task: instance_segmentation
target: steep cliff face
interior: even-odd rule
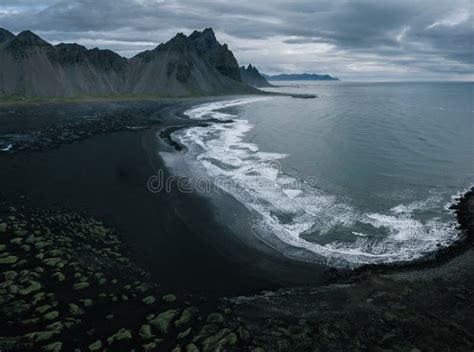
[[[202,32],[195,32],[188,37],[180,33],[165,44],[161,44],[153,50],[141,53],[130,60],[130,72],[129,91],[138,94],[158,94],[168,96],[205,95],[219,94],[252,93],[257,92],[253,89],[240,81],[240,74],[236,76],[236,69],[238,73],[238,65],[232,53],[224,46],[217,42],[212,30],[206,30]]]
[[[195,31],[189,37],[182,34],[177,35],[165,44],[161,44],[153,50],[143,52],[128,60],[109,50],[89,49],[77,44],[61,44],[54,46],[29,31],[24,31],[16,36],[6,30],[0,30],[0,96],[20,95],[25,96],[66,96],[87,95],[148,94],[171,96],[254,93],[259,92],[241,81],[240,72],[236,59],[226,45],[222,45],[218,42],[212,29],[207,29],[202,32]]]
[[[241,81],[239,66],[232,52],[228,48],[227,44],[222,45],[216,40],[215,34],[211,28],[208,28],[201,32],[195,30],[189,37],[190,40],[200,56],[205,59],[222,74],[234,80]]]
[[[249,64],[246,69],[244,66],[240,67],[240,72],[243,83],[244,82],[251,86],[256,87],[270,87],[274,86],[272,85],[267,81],[265,77],[262,76],[255,66],[253,66]]]
[[[57,86],[61,85],[60,81],[55,68],[49,59],[50,52],[54,50],[53,46],[44,41],[40,38],[29,31],[24,31],[17,36],[9,37],[0,47],[0,95],[23,95],[27,96],[44,95],[56,95],[57,91]]]
[[[126,92],[126,87],[129,69],[127,60],[109,50],[100,50],[96,48],[89,50],[77,44],[60,44],[55,47],[54,53],[50,57],[52,62],[59,65],[59,74],[64,75],[65,83],[65,88],[72,92],[73,95],[102,95],[121,94]]]

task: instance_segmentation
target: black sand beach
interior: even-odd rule
[[[289,284],[300,284],[322,280],[319,274],[315,274],[314,266],[289,260],[261,243],[250,234],[247,239],[251,243],[246,243],[218,225],[206,199],[196,194],[184,194],[176,190],[176,183],[170,192],[151,193],[147,187],[148,179],[162,170],[165,178],[168,174],[157,151],[168,147],[156,137],[162,131],[167,131],[170,126],[183,126],[197,123],[183,118],[180,113],[187,107],[206,99],[188,101],[157,103],[151,110],[150,103],[144,103],[145,107],[135,106],[136,114],[128,124],[155,124],[150,129],[133,131],[125,129],[107,134],[101,133],[51,149],[48,145],[38,152],[1,153],[2,167],[0,171],[0,183],[9,186],[3,189],[5,199],[10,199],[23,195],[33,204],[39,207],[55,207],[83,212],[101,219],[118,229],[128,243],[137,262],[159,280],[161,284],[173,289],[188,292],[202,291],[209,295],[256,293],[264,289],[270,289]],[[96,114],[120,116],[124,109],[109,103],[102,105],[95,103]],[[70,118],[67,114],[62,115],[63,105],[44,106],[45,113],[55,111],[56,119],[50,117],[50,124],[55,126],[61,121],[58,115]],[[21,123],[27,130],[38,129],[37,122]],[[236,202],[228,196],[224,202]],[[82,110],[76,106],[75,112]]]
[[[437,265],[412,267],[402,271],[371,268],[346,275],[309,264],[290,260],[269,248],[250,235],[243,239],[222,228],[211,210],[209,200],[194,194],[184,194],[177,191],[153,193],[147,189],[147,179],[162,170],[169,175],[156,151],[174,147],[156,136],[167,128],[195,123],[178,116],[182,110],[204,100],[187,100],[178,102],[154,103],[126,103],[127,121],[108,130],[105,122],[102,130],[89,133],[85,125],[77,125],[86,132],[82,137],[42,144],[13,153],[0,153],[1,208],[4,216],[18,216],[24,212],[27,222],[31,209],[56,209],[60,212],[76,212],[102,220],[105,227],[115,229],[123,244],[122,254],[130,259],[156,287],[154,297],[172,292],[178,296],[176,303],[152,308],[168,314],[160,317],[173,322],[190,303],[200,306],[201,314],[184,337],[178,338],[179,328],[163,331],[162,321],[155,323],[162,329],[150,350],[162,344],[157,350],[180,350],[195,351],[193,346],[200,346],[202,351],[225,350],[283,351],[338,350],[352,350],[439,351],[443,350],[468,351],[474,346],[472,331],[474,324],[473,284],[474,252],[469,246]],[[146,340],[138,331],[142,325],[137,321],[118,319],[110,329],[92,331],[80,345],[88,349],[97,339],[117,350],[128,350]],[[458,214],[463,230],[472,238],[474,196],[470,192],[460,203]],[[21,128],[41,130],[56,126],[69,116],[65,113],[59,118],[50,117],[51,124],[38,125],[33,116],[26,116]],[[1,343],[16,341],[14,336],[25,331],[8,323],[15,320],[15,314],[10,311]],[[101,116],[119,116],[124,110],[123,106],[108,102],[94,104],[94,110],[105,111]],[[90,330],[98,316],[85,315],[86,327],[80,324],[75,334]],[[17,133],[19,125],[4,123],[8,118],[4,113],[1,127]],[[130,306],[122,301],[122,306],[107,306],[121,316]],[[46,345],[45,341],[31,343],[29,339],[24,350]],[[44,112],[61,111],[62,107],[44,105]],[[125,330],[109,342],[105,342],[120,326]],[[132,319],[143,319],[149,312],[143,308]],[[124,284],[128,280],[124,274],[113,272]],[[68,292],[62,292],[60,302],[71,297]],[[73,346],[75,341],[65,339],[64,346]],[[132,306],[145,297],[137,295]],[[92,296],[99,294],[100,290],[86,292]],[[33,328],[43,328],[41,319]],[[55,344],[54,339],[47,339],[48,344]]]

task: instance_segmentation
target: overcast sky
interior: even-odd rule
[[[451,79],[474,80],[473,0],[401,0],[345,1],[341,0],[303,1],[253,1],[113,0],[0,0],[0,27],[8,29],[16,34],[25,29],[30,29],[52,43],[76,42],[90,48],[95,47],[111,49],[128,58],[140,51],[153,48],[158,44],[169,39],[178,32],[190,33],[195,29],[213,27],[220,42],[229,44],[240,64],[253,63],[264,73],[299,73],[303,72],[328,73],[346,80],[440,80]]]

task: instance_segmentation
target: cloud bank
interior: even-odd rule
[[[471,0],[365,1],[324,0],[320,1],[218,1],[154,0],[2,0],[0,7],[0,26],[15,32],[29,28],[52,43],[77,42],[90,48],[95,47],[111,49],[126,57],[130,57],[141,51],[153,48],[160,43],[166,41],[178,32],[190,33],[195,29],[213,27],[220,41],[227,43],[234,52],[240,64],[254,63],[261,71],[272,74],[309,72],[330,74],[346,80],[474,80],[474,32]]]

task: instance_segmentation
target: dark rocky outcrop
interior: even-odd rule
[[[153,50],[140,53],[130,60],[130,69],[129,90],[136,94],[158,94],[168,96],[204,95],[246,93],[254,93],[259,92],[241,81],[238,64],[233,55],[226,45],[221,45],[216,39],[212,29],[207,29],[202,32],[195,31],[189,37],[180,33],[166,43],[160,45]]]
[[[110,50],[102,50],[95,48],[90,50],[78,44],[66,44],[62,43],[55,46],[54,52],[52,52],[51,59],[56,62],[63,65],[82,64],[90,64],[96,68],[105,71],[126,72],[128,68],[128,60]]]
[[[195,31],[189,36],[189,39],[193,44],[200,56],[203,57],[222,74],[237,81],[242,81],[238,64],[233,54],[228,48],[227,44],[222,45],[216,40],[215,34],[211,28],[207,28],[203,32]]]
[[[240,74],[243,82],[255,87],[270,87],[274,86],[270,84],[265,77],[262,76],[256,67],[249,64],[247,67],[243,66],[240,67]]]
[[[77,44],[66,44],[62,43],[55,46],[56,50],[55,51],[55,55],[53,55],[52,59],[61,64],[76,64],[82,62],[86,59],[87,55],[87,48]]]
[[[77,44],[61,44],[54,46],[30,31],[24,31],[16,36],[6,30],[0,29],[0,96],[48,97],[53,96],[102,96],[122,94],[141,94],[167,96],[179,96],[254,93],[259,92],[241,81],[239,67],[233,54],[226,45],[218,42],[212,29],[208,28],[201,32],[195,31],[189,36],[180,33],[166,43],[161,44],[154,49],[143,52],[128,60],[109,50],[89,49]]]

